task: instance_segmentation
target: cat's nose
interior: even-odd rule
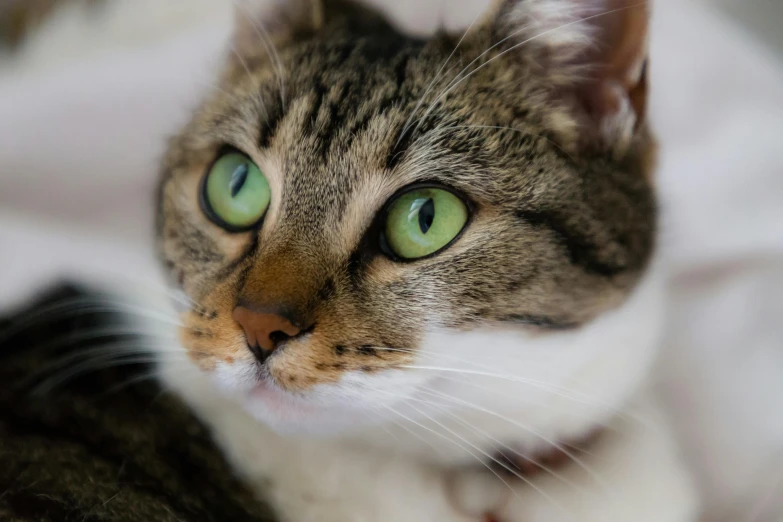
[[[271,355],[280,343],[301,333],[302,329],[296,326],[288,319],[282,315],[274,313],[260,313],[242,306],[237,306],[233,312],[232,317],[244,330],[248,345],[258,359],[262,362]]]

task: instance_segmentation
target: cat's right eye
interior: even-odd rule
[[[212,166],[202,183],[200,199],[202,209],[211,220],[228,231],[237,232],[248,230],[258,223],[264,215],[271,201],[271,191],[267,180],[257,165],[244,154],[234,151],[222,155]]]
[[[461,198],[449,190],[439,187],[416,186],[393,199],[388,205],[381,235],[381,248],[397,260],[414,260],[431,256],[446,248],[457,239],[468,223],[469,217],[468,206]]]

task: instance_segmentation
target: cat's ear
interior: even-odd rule
[[[360,27],[366,29],[388,29],[388,22],[381,13],[354,0],[235,0],[235,49],[240,55],[253,57],[265,54],[268,41],[278,48],[290,42],[308,38],[321,31],[334,31],[345,32]]]
[[[628,149],[644,118],[647,93],[647,39],[649,8],[646,0],[499,0],[490,18],[493,41],[513,59],[523,60],[531,72],[541,78],[548,102],[555,108],[551,124],[562,145],[571,149],[599,148],[619,155]]]
[[[235,27],[234,48],[240,56],[250,58],[265,54],[267,47],[273,44],[277,48],[287,42],[303,36],[312,34],[320,29],[325,23],[325,0],[236,0],[234,9]]]

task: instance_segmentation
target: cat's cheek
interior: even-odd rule
[[[179,344],[183,349],[188,360],[193,363],[196,367],[205,372],[210,372],[214,370],[217,362],[216,357],[208,351],[203,349],[198,345],[192,329],[187,326],[183,326],[177,329]]]
[[[209,303],[204,305],[197,305],[180,315],[181,326],[178,330],[178,338],[188,357],[200,370],[207,372],[214,371],[217,365],[222,363],[231,365],[238,361],[248,360],[252,362],[252,355],[247,348],[243,332],[231,319],[230,308],[221,299],[211,299]]]

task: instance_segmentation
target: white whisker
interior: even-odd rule
[[[467,428],[480,435],[492,441],[496,450],[500,447],[505,450],[516,455],[526,461],[532,463],[562,482],[580,492],[585,492],[586,489],[576,484],[542,463],[538,462],[494,437],[487,432],[471,424],[455,413],[444,407],[443,403],[437,403],[430,401],[423,401],[436,408],[442,413],[448,415]]]
[[[412,365],[400,365],[399,368],[414,369],[428,371],[457,373],[461,374],[495,378],[529,385],[545,391],[548,391],[559,396],[589,405],[594,405],[587,399],[590,397],[583,397],[582,394],[576,394],[572,392],[542,381],[533,380],[510,375],[482,371],[436,366]]]
[[[436,368],[427,366],[401,365],[400,368],[419,369],[430,371],[440,371],[461,374],[471,374],[477,376],[496,378],[527,385],[542,391],[590,406],[603,408],[611,414],[636,421],[646,425],[649,424],[644,419],[625,411],[620,410],[604,401],[585,393],[555,385],[543,381],[524,378],[510,374],[499,374],[495,372],[496,367],[448,354],[438,354],[438,356],[423,354],[418,351],[407,349],[383,347],[384,351],[407,353],[430,359],[444,358],[469,365],[479,370],[470,370],[459,368]],[[469,381],[460,381],[496,394],[500,392]],[[572,379],[573,384],[585,386],[584,382]],[[439,375],[441,379],[457,380],[447,375]],[[539,365],[544,369],[553,365]],[[533,363],[525,362],[529,366]]]
[[[59,386],[77,377],[93,372],[107,369],[119,366],[156,363],[161,361],[160,357],[147,355],[147,356],[112,358],[105,360],[91,360],[86,363],[75,365],[66,372],[62,372],[41,382],[32,393],[35,395],[44,395],[50,392]]]
[[[250,82],[252,85],[256,85],[259,83],[253,75],[245,59],[237,49],[235,45],[232,44],[230,47],[232,51],[236,56],[238,60],[246,72]],[[269,119],[269,113],[265,103],[261,97],[257,97],[257,101],[260,102],[262,108],[266,118]]]
[[[443,70],[452,58],[477,21],[482,17],[480,13],[467,28],[452,51],[437,71],[433,79],[427,87],[415,106],[414,107],[404,125],[395,145],[397,147],[409,129],[409,127],[416,113],[435,84],[441,77]]]
[[[452,440],[442,435],[436,433],[432,430],[411,419],[388,405],[381,405],[386,409],[402,418],[407,422],[427,431],[435,434],[453,443],[462,449],[464,449],[458,444],[457,444]],[[402,423],[398,423],[399,428],[400,427],[432,448],[433,450],[437,451],[437,447],[430,440],[415,432],[409,427]]]
[[[234,5],[246,18],[260,38],[268,55],[273,63],[279,80],[281,101],[283,109],[285,109],[286,103],[285,74],[281,58],[277,49],[263,24],[259,19],[257,24],[256,18],[250,15],[236,0],[232,0]]]
[[[542,489],[529,479],[503,462],[486,452],[434,418],[411,404],[410,401],[414,401],[421,402],[416,399],[405,399],[410,407],[461,441],[465,444],[510,473],[533,489],[556,508],[571,517],[574,517],[572,513],[560,503],[556,501]],[[517,497],[519,493],[498,473],[484,460],[468,449],[443,434],[424,426],[408,417],[396,412],[400,416],[426,429],[430,432],[438,436],[446,438],[459,446],[478,460],[494,475]]]
[[[523,430],[540,439],[564,454],[593,478],[600,487],[609,495],[610,491],[604,480],[591,469],[580,459],[559,442],[548,438],[539,432],[521,423],[510,418],[476,404],[454,397],[448,395],[436,390],[421,387],[420,389],[426,393],[434,394],[446,400],[458,403],[502,420],[518,427]]]
[[[28,328],[37,324],[43,318],[50,315],[49,320],[62,320],[74,318],[90,313],[124,313],[130,316],[135,316],[156,321],[167,324],[180,327],[184,326],[177,318],[164,313],[146,309],[133,305],[126,304],[110,298],[86,298],[81,296],[77,298],[66,299],[45,307],[25,316],[23,320],[17,321],[0,333],[0,343],[4,342],[19,334]]]

